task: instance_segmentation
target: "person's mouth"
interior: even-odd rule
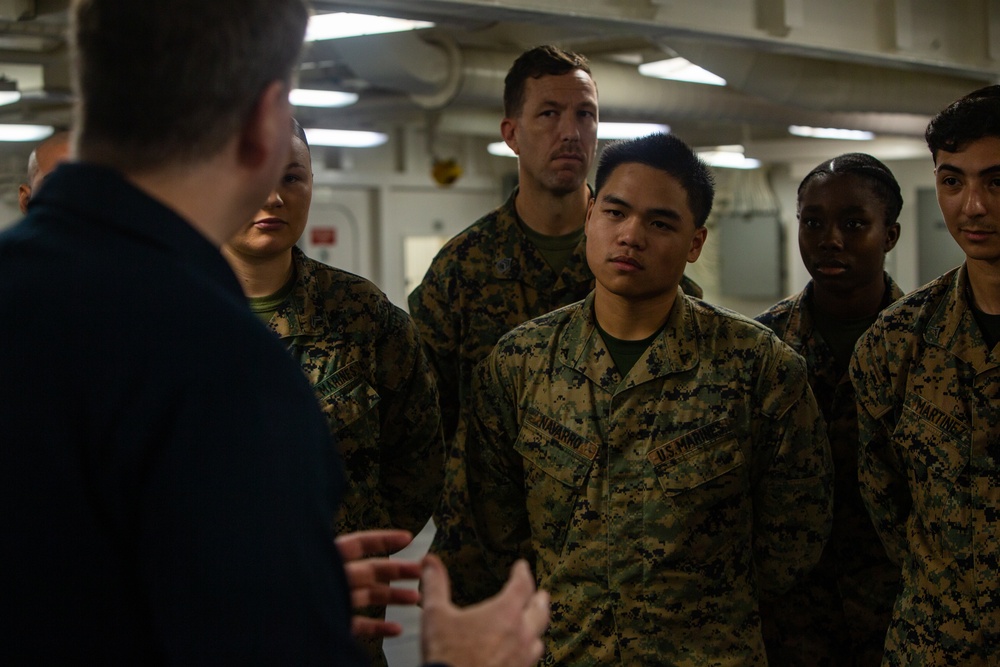
[[[825,276],[835,276],[840,275],[846,272],[848,267],[844,262],[836,261],[826,261],[815,264],[815,268],[816,272]]]
[[[287,222],[279,218],[271,216],[273,217],[262,218],[253,222],[253,226],[257,229],[263,231],[272,231],[287,227]]]
[[[642,264],[635,258],[629,255],[619,255],[611,257],[610,262],[621,270],[630,271],[639,270],[643,268]]]

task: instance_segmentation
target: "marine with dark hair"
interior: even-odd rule
[[[456,600],[468,603],[478,601],[497,585],[482,568],[482,556],[470,519],[464,455],[473,367],[486,356],[500,337],[516,325],[582,298],[592,289],[593,276],[585,260],[584,222],[591,193],[586,180],[596,153],[599,97],[585,56],[545,44],[522,53],[512,65],[505,79],[504,100],[505,114],[500,127],[504,140],[518,156],[519,184],[502,205],[450,240],[438,253],[420,285],[409,295],[409,306],[438,382],[447,449],[445,492],[434,519],[437,529],[431,551],[440,555],[452,572]],[[701,288],[685,277],[683,287],[691,293],[701,297]]]
[[[948,230],[967,256],[964,263],[886,308],[859,342],[851,363],[851,379],[857,393],[861,450],[858,470],[862,497],[890,557],[902,566],[902,585],[886,638],[883,665],[987,667],[1000,664],[1000,416],[1000,210],[1000,85],[982,88],[952,103],[932,119],[925,134],[933,158],[938,202]]]
[[[859,494],[857,467],[859,443],[856,398],[846,370],[856,341],[874,321],[880,311],[904,294],[884,270],[885,256],[895,246],[901,229],[897,221],[903,202],[899,186],[891,171],[877,159],[864,153],[850,153],[822,162],[803,179],[798,188],[798,237],[801,256],[812,278],[801,292],[782,301],[754,319],[766,325],[806,360],[810,386],[824,415],[834,464],[835,480],[833,529],[819,565],[784,595],[764,601],[761,613],[769,665],[796,667],[835,666],[876,667],[881,663],[884,638],[900,583],[900,568],[888,559]]]
[[[437,392],[413,322],[370,281],[311,259],[295,245],[306,228],[313,186],[310,153],[305,133],[295,121],[289,157],[279,181],[259,211],[221,249],[236,274],[255,314],[274,332],[297,361],[315,391],[344,466],[346,489],[335,523],[338,532],[394,528],[416,533],[424,527],[439,499],[443,475],[443,450]],[[373,665],[386,665],[381,636],[362,638]],[[366,615],[384,619],[385,606],[366,610]]]
[[[671,136],[654,135],[609,146],[601,156],[595,197],[588,203],[586,255],[597,286],[585,299],[528,322],[507,333],[475,372],[473,432],[467,446],[469,483],[476,526],[490,566],[499,574],[520,556],[534,563],[538,580],[552,593],[553,613],[545,663],[585,667],[610,665],[743,666],[767,664],[757,609],[761,594],[781,592],[818,560],[830,529],[832,473],[823,420],[810,391],[804,362],[768,329],[735,313],[687,296],[678,288],[686,264],[698,259],[707,235],[704,221],[711,209],[714,188],[710,171],[681,140]]]

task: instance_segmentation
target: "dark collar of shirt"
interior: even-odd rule
[[[179,257],[185,269],[197,273],[245,305],[245,300],[237,279],[217,248],[187,221],[171,209],[133,185],[113,168],[78,162],[61,164],[46,180],[45,185],[32,200],[25,222],[29,224],[36,220],[43,224],[58,218],[65,224],[92,225],[95,233],[103,232],[131,238],[139,243]],[[113,258],[108,261],[124,260],[128,258]]]

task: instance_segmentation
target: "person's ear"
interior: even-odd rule
[[[897,243],[899,238],[901,228],[899,223],[893,223],[887,227],[886,233],[885,252],[887,253],[893,249]]]
[[[30,201],[32,191],[30,186],[26,184],[20,184],[18,190],[18,197],[19,207],[22,214],[26,214],[28,202]]]
[[[500,128],[501,130],[501,135],[508,146],[515,154],[519,155],[519,148],[517,140],[517,122],[515,119],[505,118],[501,122]]]
[[[237,158],[244,167],[252,170],[257,169],[266,164],[286,160],[289,148],[291,133],[291,108],[288,99],[288,85],[282,81],[273,81],[264,90],[258,98],[241,129],[237,151]]]

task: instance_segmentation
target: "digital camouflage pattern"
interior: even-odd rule
[[[462,412],[469,409],[473,367],[490,353],[501,336],[521,323],[584,298],[593,286],[593,276],[586,262],[585,241],[581,240],[559,275],[554,272],[520,228],[514,203],[517,195],[516,187],[505,203],[450,240],[437,255],[422,282],[408,298],[409,310],[420,332],[425,351],[437,378],[447,451],[445,492],[433,518],[437,529],[430,551],[439,555],[450,571],[454,601],[459,604],[477,603],[496,592],[504,579],[495,581],[483,577],[481,553],[471,520],[464,457],[467,420]],[[701,288],[685,277],[684,289],[700,298]]]
[[[887,308],[858,344],[851,365],[851,378],[858,397],[861,450],[859,469],[862,496],[890,556],[902,563],[903,583],[886,640],[884,666],[931,666],[992,667],[1000,665],[1000,378],[1000,349],[988,350],[967,299],[968,279],[964,266],[942,276]]]
[[[476,372],[474,438],[469,439],[468,470],[475,520],[494,574],[506,572],[515,557],[527,557],[534,567],[538,584],[552,596],[552,621],[546,640],[546,663],[582,667],[602,665],[742,666],[767,664],[758,617],[758,597],[761,591],[782,592],[819,559],[831,525],[832,469],[824,422],[809,389],[804,361],[763,326],[734,313],[679,294],[663,330],[625,378],[620,376],[594,323],[593,296],[523,325],[505,336]]]
[[[267,324],[277,333],[306,374],[315,389],[343,460],[346,479],[345,496],[335,525],[338,533],[381,528],[400,528],[416,533],[424,527],[438,501],[442,489],[444,451],[436,386],[411,319],[368,280],[312,260],[296,247],[292,249],[296,276],[293,291]],[[364,641],[376,664],[385,665],[380,638]],[[384,617],[384,607],[369,611]]]
[[[813,284],[811,280],[802,292],[780,302],[754,319],[771,329],[806,361],[811,388],[825,419],[834,467],[834,517],[831,535],[818,566],[788,592],[762,604],[761,613],[770,667],[877,667],[881,664],[885,637],[900,584],[900,568],[887,557],[859,493],[857,467],[859,442],[856,398],[846,368],[839,368],[833,353],[816,328],[813,316]],[[886,273],[884,307],[903,296],[903,292]]]

